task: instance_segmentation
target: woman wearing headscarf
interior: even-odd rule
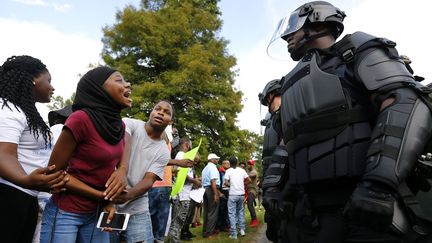
[[[11,56],[0,67],[0,208],[3,209],[1,215],[4,220],[0,220],[0,238],[2,242],[31,242],[36,226],[39,208],[37,198],[40,190],[49,190],[64,178],[64,174],[60,171],[47,175],[54,167],[47,167],[50,150],[50,130],[35,107],[36,102],[49,103],[54,90],[51,84],[51,76],[47,68],[39,59],[29,56]]]
[[[125,143],[124,138],[125,127],[121,119],[120,113],[123,108],[130,107],[132,102],[129,97],[131,92],[129,83],[125,82],[120,72],[108,67],[98,67],[86,73],[79,81],[73,106],[73,112],[67,120],[50,157],[49,165],[56,165],[56,169],[66,169],[70,179],[67,183],[65,192],[52,196],[45,208],[42,221],[41,242],[109,242],[109,233],[95,229],[99,212],[103,210],[110,211],[112,215],[115,211],[110,201],[124,189],[127,169],[127,165],[121,161]]]

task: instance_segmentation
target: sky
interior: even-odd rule
[[[79,76],[87,71],[89,64],[103,64],[100,54],[102,49],[102,27],[115,24],[115,13],[129,4],[139,6],[140,0],[0,0],[0,64],[13,55],[30,55],[41,59],[47,66],[52,76],[52,83],[55,88],[55,94],[68,98],[75,91]],[[221,0],[219,4],[222,15],[223,25],[219,35],[230,42],[227,47],[229,53],[237,58],[235,88],[243,92],[243,109],[236,119],[239,127],[258,133],[263,133],[259,121],[265,117],[267,108],[259,105],[258,96],[268,81],[284,76],[295,66],[295,62],[288,60],[286,49],[281,49],[281,53],[287,55],[285,61],[277,61],[267,56],[266,49],[279,20],[307,1],[301,0]],[[346,13],[344,34],[362,31],[380,37],[384,37],[396,42],[399,53],[409,56],[413,63],[411,64],[416,74],[426,78],[425,84],[432,80],[432,74],[427,59],[432,53],[427,36],[427,23],[430,23],[426,0],[338,0],[329,2],[338,7]],[[46,120],[48,110],[45,103],[36,105]]]

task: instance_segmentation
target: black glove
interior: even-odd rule
[[[280,215],[280,210],[283,204],[282,203],[282,196],[280,190],[276,187],[269,187],[264,190],[263,195],[263,200],[262,204],[268,213],[273,216],[273,215],[278,216]]]
[[[352,222],[376,228],[376,227],[385,228],[391,225],[393,217],[395,198],[392,194],[391,189],[381,184],[369,181],[365,181],[360,183],[354,191],[348,204],[345,211]]]
[[[282,204],[281,198],[282,196],[280,190],[276,187],[270,187],[263,190],[263,199],[262,204],[265,209],[265,214],[264,219],[267,224],[266,235],[269,240],[273,242],[276,242],[278,238],[278,233],[280,225],[281,220],[280,215],[280,211],[279,209]]]
[[[266,232],[266,236],[269,240],[273,242],[277,242],[279,229],[280,225],[280,219],[278,218],[272,217],[266,210],[264,217],[265,222],[267,223]]]

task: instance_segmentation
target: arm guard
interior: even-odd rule
[[[389,97],[395,98],[394,102],[379,113],[373,131],[363,180],[378,181],[396,190],[401,182],[404,181],[411,171],[431,134],[432,115],[429,109],[419,98],[415,90],[420,84],[416,83],[404,64],[400,59],[393,56],[389,58],[388,51],[376,48],[372,48],[362,53],[358,62],[356,62],[356,78],[361,81],[367,89],[373,93],[378,94],[377,98],[382,101]]]
[[[287,167],[288,153],[285,146],[277,146],[273,153],[272,158],[265,173],[263,184],[263,190],[272,187],[284,188],[283,187],[287,181],[288,173],[286,170]]]

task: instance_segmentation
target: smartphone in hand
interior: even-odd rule
[[[107,224],[107,220],[109,213],[107,212],[102,212],[100,215],[97,225],[97,228],[101,228],[108,227],[112,228],[113,230],[117,230],[121,231],[126,230],[130,215],[131,214],[123,213],[115,213],[113,218],[109,224]]]

